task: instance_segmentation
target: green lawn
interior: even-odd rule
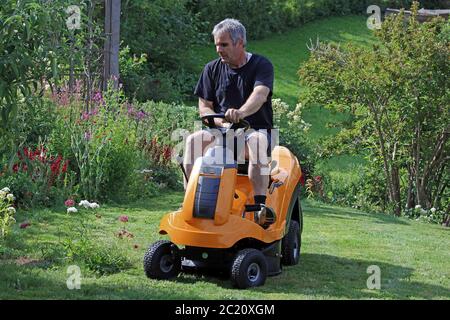
[[[443,227],[379,214],[368,214],[353,210],[326,206],[309,202],[303,203],[305,217],[301,262],[297,266],[285,267],[281,275],[268,278],[265,286],[243,291],[233,289],[227,279],[208,275],[182,274],[174,281],[160,281],[150,280],[145,277],[142,266],[142,259],[148,245],[156,240],[165,238],[157,233],[159,221],[165,212],[178,208],[182,200],[182,193],[167,193],[160,197],[129,206],[102,206],[97,213],[100,219],[92,212],[84,211],[71,215],[66,214],[64,208],[16,213],[18,222],[29,221],[32,226],[21,230],[16,223],[11,235],[0,249],[0,299],[329,299],[450,299],[450,232]],[[72,261],[61,259],[59,249],[66,239],[72,238],[79,242],[79,228],[84,220],[87,227],[85,236],[102,248],[112,248],[110,254],[126,257],[130,265],[117,272],[101,276],[87,269],[84,260],[76,259]],[[66,268],[70,265],[79,265],[82,273],[81,290],[68,290],[66,284],[68,276]],[[370,290],[366,288],[367,268],[375,264],[381,268],[381,290]],[[116,235],[123,225],[117,218],[125,213],[129,218],[126,228],[135,237],[120,239]],[[88,252],[86,258],[93,258],[96,252]]]

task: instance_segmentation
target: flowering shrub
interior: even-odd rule
[[[325,199],[324,190],[323,180],[321,176],[316,176],[312,179],[307,179],[306,181],[306,185],[307,197],[309,198],[313,198],[316,196],[321,197],[319,198],[323,200]]]
[[[11,193],[9,188],[6,187],[0,190],[0,238],[4,238],[9,232],[11,225],[15,223],[16,221],[13,216],[16,212],[16,209],[12,206],[15,199],[14,195]]]
[[[126,224],[129,220],[128,216],[124,215],[122,215],[117,219],[124,224],[121,230],[117,233],[117,237],[118,237],[121,239],[125,238],[123,237],[130,238],[134,238],[134,235],[130,232],[126,230],[125,226]]]
[[[73,199],[70,199],[66,200],[64,204],[65,204],[65,206],[69,207],[73,207],[75,205],[75,201]]]
[[[98,209],[100,207],[98,203],[95,202],[91,203],[87,200],[82,200],[81,202],[80,200],[79,206],[81,206],[85,208],[86,209]]]
[[[143,151],[146,156],[156,165],[163,166],[169,166],[171,161],[172,149],[170,145],[166,145],[162,143],[159,143],[157,137],[154,137],[149,141],[145,138],[139,142],[139,146]]]
[[[66,173],[69,162],[68,160],[64,160],[61,155],[54,156],[48,154],[48,150],[42,146],[38,146],[34,151],[26,147],[17,153],[19,161],[13,165],[12,170],[16,173],[20,171],[29,173],[33,181],[40,178],[46,180],[48,187],[53,186],[57,180],[62,178],[64,173]]]
[[[114,245],[109,244],[105,246],[101,242],[93,240],[92,236],[86,227],[82,222],[81,226],[76,229],[76,233],[70,237],[66,238],[61,241],[62,251],[65,257],[71,262],[81,262],[90,270],[100,275],[113,274],[129,268],[132,265],[127,256],[123,253],[121,249]]]
[[[280,99],[273,99],[272,102],[274,117],[274,127],[279,130],[279,144],[287,147],[293,153],[297,156],[304,174],[308,178],[312,176],[315,160],[314,153],[310,148],[311,143],[306,140],[306,134],[312,125],[303,120],[302,112],[303,106],[300,102],[293,108]]]
[[[417,221],[422,221],[430,223],[441,224],[448,226],[446,221],[447,217],[444,211],[437,209],[433,207],[429,209],[425,209],[420,206],[422,205],[417,205],[413,208],[405,209],[403,213],[404,216]]]
[[[74,207],[71,207],[67,208],[67,213],[76,213],[79,211]]]
[[[65,201],[65,206],[67,206],[67,213],[76,213],[79,211],[78,210],[75,206],[75,201],[71,199],[69,199]],[[80,207],[84,207],[86,209],[96,209],[100,208],[99,204],[94,202],[92,203],[86,200],[82,200],[79,204]]]

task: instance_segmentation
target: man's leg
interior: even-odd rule
[[[186,148],[183,161],[183,165],[185,169],[187,177],[189,178],[192,171],[195,160],[199,157],[203,155],[207,147],[214,141],[214,136],[208,132],[203,130],[195,132],[187,137],[186,144]],[[186,190],[187,183],[186,179],[184,179],[184,187]]]
[[[261,203],[265,204],[266,193],[269,183],[269,178],[270,174],[269,169],[269,160],[267,155],[268,143],[268,135],[257,131],[252,133],[248,136],[245,150],[246,152],[246,159],[248,156],[249,162],[249,178],[252,184],[254,192],[255,203]]]

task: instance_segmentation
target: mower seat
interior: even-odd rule
[[[237,173],[239,175],[248,175],[248,172],[249,162],[247,159],[244,164],[238,164]],[[277,169],[277,161],[273,160],[270,163],[270,175],[271,177],[278,173],[279,169]]]

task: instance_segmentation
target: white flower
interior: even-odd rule
[[[67,213],[76,213],[79,211],[74,207],[70,207],[67,209]]]
[[[16,209],[13,207],[8,207],[7,210],[12,215],[16,213]]]
[[[433,215],[436,211],[436,207],[435,209],[434,207],[430,209],[430,211]]]
[[[85,200],[82,200],[79,204],[79,206],[82,206],[87,209],[91,206],[90,205],[89,201]]]
[[[10,189],[7,187],[6,187],[2,189],[1,192],[8,193],[10,193]]]
[[[10,201],[14,201],[15,199],[14,195],[10,193],[11,194],[9,194],[5,197]]]
[[[421,205],[417,205],[416,204],[415,209],[421,209]]]
[[[7,193],[2,190],[0,192],[0,200],[3,200],[6,196]]]
[[[96,209],[100,207],[97,203],[93,202],[95,203],[90,203],[89,206],[91,209]]]

